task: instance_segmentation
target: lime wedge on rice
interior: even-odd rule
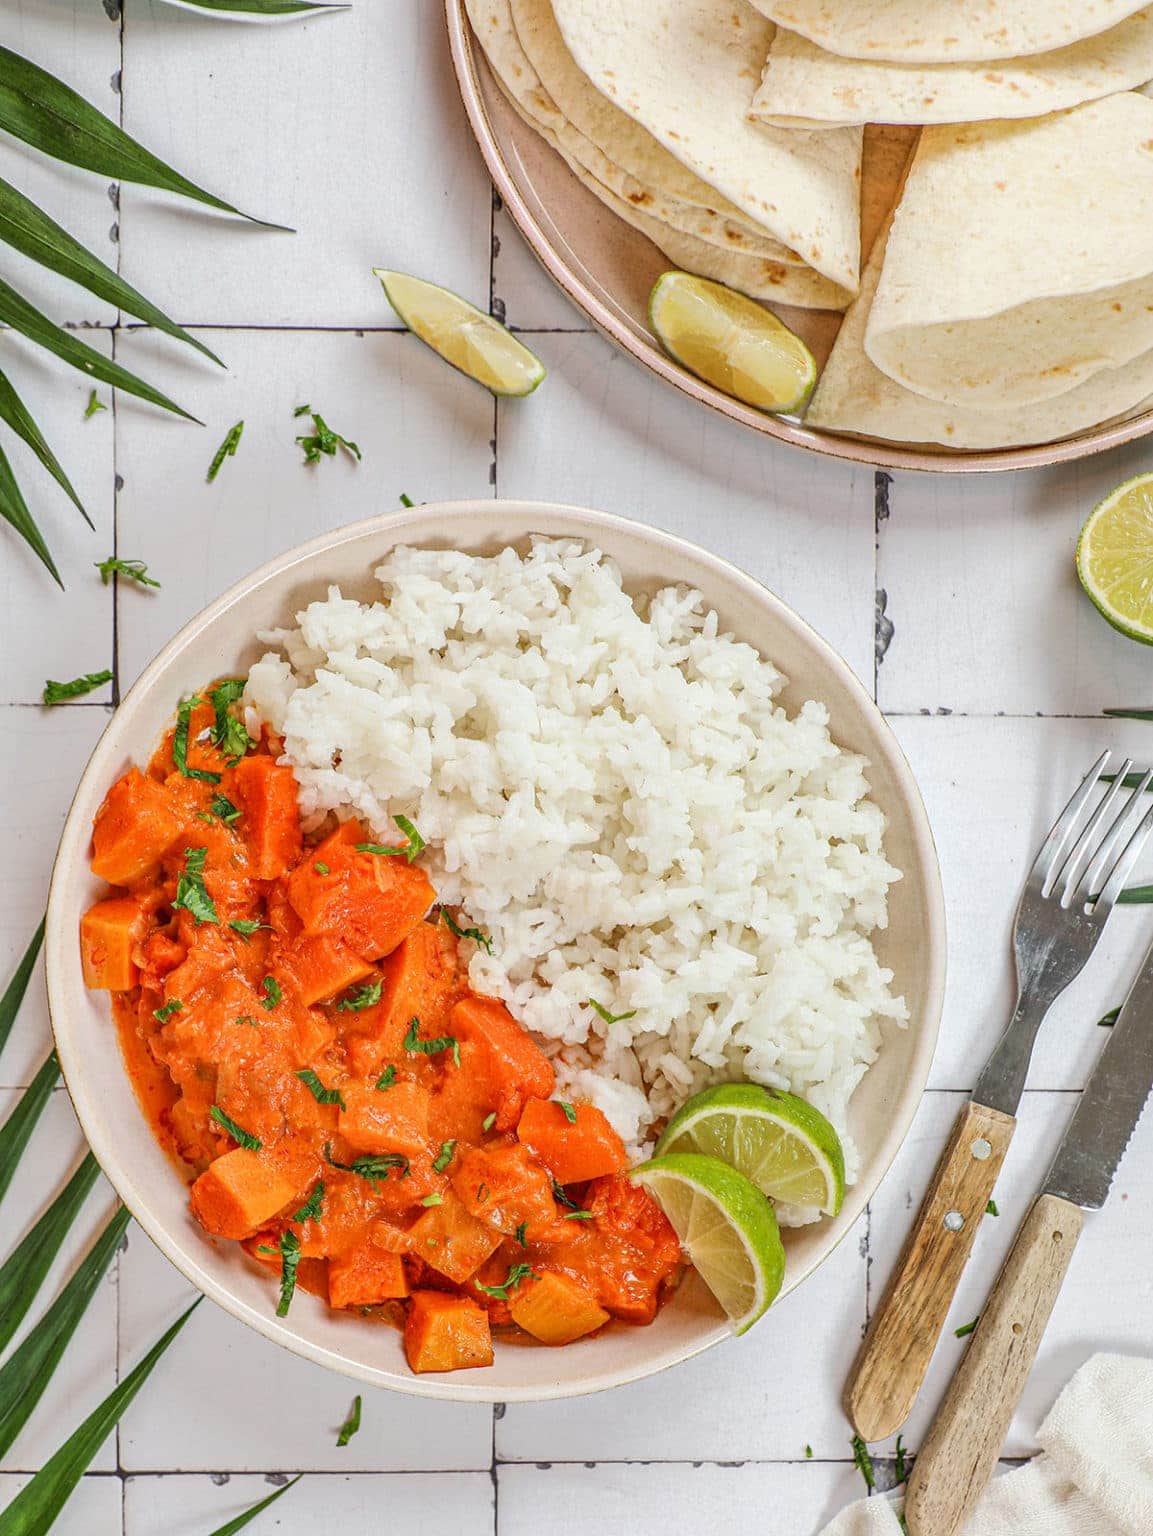
[[[686,1254],[728,1316],[734,1334],[743,1334],[764,1314],[780,1290],[786,1257],[772,1206],[748,1179],[715,1158],[692,1154],[671,1154],[657,1157],[633,1170],[629,1177],[649,1190],[671,1222]]]
[[[1110,624],[1131,639],[1153,645],[1153,473],[1146,473],[1124,482],[1092,511],[1081,530],[1076,552],[1077,574],[1088,596]]]
[[[546,371],[540,360],[499,322],[449,290],[410,275],[383,269],[374,270],[393,309],[410,330],[449,363],[497,395],[518,397],[530,395],[545,377]]]
[[[747,1177],[771,1200],[793,1206],[813,1207],[833,1217],[841,1209],[845,1188],[844,1156],[839,1137],[827,1119],[804,1099],[786,1092],[769,1090],[750,1082],[710,1087],[690,1099],[676,1112],[656,1146],[657,1157],[667,1153],[701,1153],[729,1164]]]
[[[816,381],[816,364],[807,346],[772,313],[744,295],[715,282],[676,270],[660,276],[648,300],[650,324],[667,352],[691,372],[727,394],[755,408],[772,413],[797,411],[807,402]]]

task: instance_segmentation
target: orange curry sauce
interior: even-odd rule
[[[454,938],[410,844],[383,851],[360,824],[346,821],[315,842],[302,836],[293,771],[276,761],[277,739],[250,742],[233,709],[240,685],[230,680],[183,710],[144,774],[132,768],[110,790],[94,821],[92,870],[120,891],[97,903],[81,920],[81,946],[87,984],[111,991],[124,1059],[154,1133],[191,1180],[190,1209],[209,1235],[236,1241],[280,1278],[280,1316],[298,1287],[325,1297],[330,1306],[403,1322],[406,1354],[413,1371],[443,1371],[492,1363],[492,1324],[559,1346],[596,1332],[611,1319],[650,1323],[681,1261],[676,1235],[648,1193],[628,1182],[623,1143],[594,1105],[553,1102],[554,1074],[549,1060],[501,1003],[469,989]]]

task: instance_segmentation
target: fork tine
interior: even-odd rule
[[[1093,857],[1098,833],[1106,824],[1106,819],[1124,788],[1126,778],[1133,765],[1132,759],[1127,758],[1113,778],[1113,783],[1074,844],[1062,868],[1054,873],[1053,886],[1064,876],[1064,884],[1061,896],[1061,906],[1069,907],[1085,868]]]
[[[1089,899],[1099,906],[1104,905],[1106,915],[1115,903],[1153,828],[1153,806],[1149,806],[1114,864],[1105,884],[1096,899],[1093,894],[1104,872],[1104,860],[1099,856],[1090,872],[1088,885]],[[1124,811],[1118,819],[1119,824],[1126,819],[1133,804],[1144,794],[1153,778],[1153,768],[1144,774]]]
[[[1030,871],[1030,878],[1037,874],[1043,882],[1043,894],[1048,895],[1052,885],[1052,872],[1059,867],[1075,829],[1078,818],[1091,797],[1112,754],[1106,749],[1089,771],[1053,825]]]

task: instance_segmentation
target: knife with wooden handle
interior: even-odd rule
[[[1153,951],[1151,947],[1086,1088],[1039,1194],[1018,1234],[961,1363],[917,1457],[907,1489],[905,1515],[910,1536],[955,1536],[975,1507],[996,1464],[1082,1228],[1084,1210],[1103,1207],[1115,1173],[1153,1087]]]

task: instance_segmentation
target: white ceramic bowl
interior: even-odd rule
[[[79,917],[104,888],[88,869],[91,821],[108,787],[130,764],[146,762],[181,698],[214,676],[245,670],[262,653],[255,632],[290,622],[295,611],[334,581],[353,597],[372,593],[371,571],[391,546],[400,542],[489,552],[537,533],[575,536],[597,544],[619,563],[631,591],[680,582],[700,588],[727,628],[765,653],[791,680],[783,702],[793,707],[812,696],[828,703],[835,739],[869,758],[872,793],[888,817],[887,855],[905,876],[892,890],[890,926],[877,943],[911,1009],[908,1031],[894,1031],[852,1102],[851,1124],[862,1155],[862,1172],[837,1219],[787,1234],[786,1293],[803,1282],[848,1231],[882,1178],[910,1126],[930,1068],[942,1002],[945,942],[939,869],[922,801],[898,743],[848,666],[788,608],[754,580],[703,550],[657,530],[602,513],[532,503],[483,501],[422,506],[340,529],[284,555],[236,585],[180,631],[149,666],[121,704],[85,770],[64,830],[50,892],[46,949],[50,1005],[59,1059],[81,1125],[102,1168],[143,1229],[191,1282],[232,1314],[293,1352],[365,1382],[429,1397],[477,1401],[537,1400],[582,1394],[639,1379],[697,1354],[727,1336],[727,1328],[698,1279],[691,1277],[648,1329],[614,1325],[596,1338],[562,1350],[499,1343],[493,1367],[445,1376],[409,1374],[396,1330],[331,1311],[315,1297],[299,1294],[288,1319],[277,1319],[269,1278],[233,1244],[210,1240],[188,1213],[186,1188],[151,1135],[122,1066],[106,996],[83,985],[77,938]],[[772,1311],[758,1328],[777,1326]]]

